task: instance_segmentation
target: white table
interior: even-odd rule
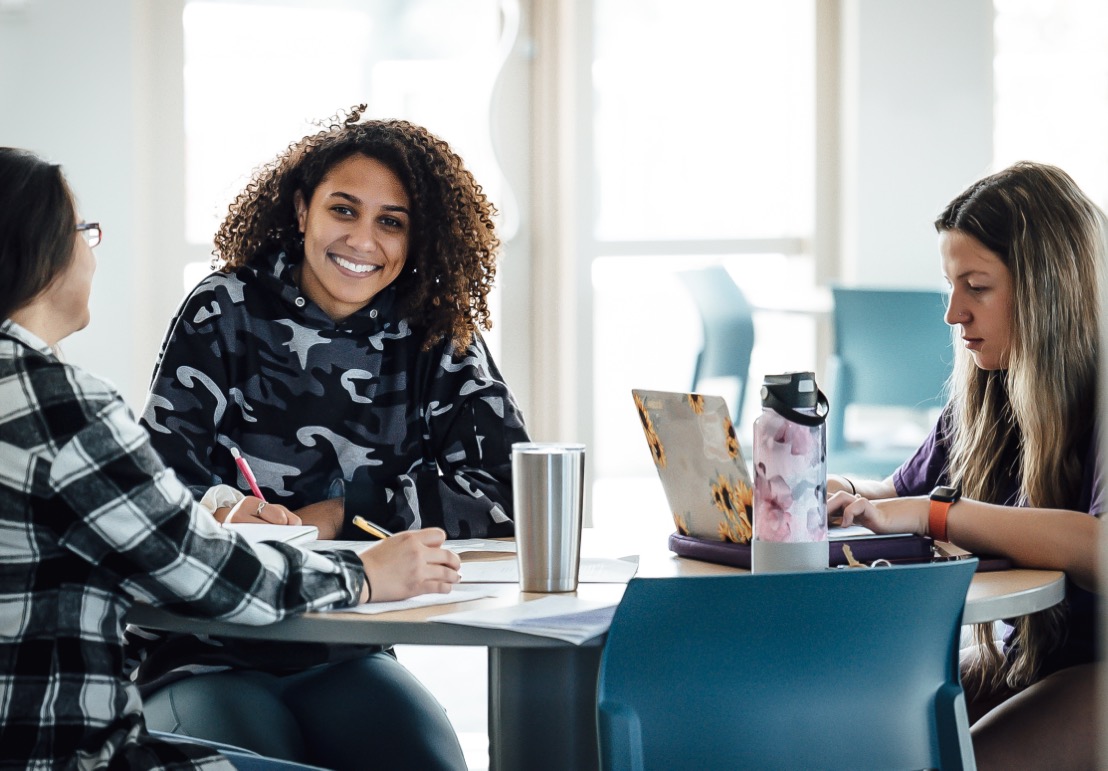
[[[603,637],[597,638],[579,646],[518,632],[429,622],[435,616],[463,609],[504,607],[548,595],[519,592],[515,584],[486,585],[495,595],[461,604],[439,605],[375,615],[347,613],[313,613],[262,628],[186,618],[147,607],[135,606],[127,621],[167,630],[262,639],[345,643],[485,646],[488,650],[490,769],[552,769],[558,771],[596,768],[598,763],[595,718],[595,694]],[[1061,601],[1064,595],[1064,574],[1056,571],[1008,570],[976,574],[968,593],[964,622],[979,623],[1041,611]],[[641,555],[638,575],[650,577],[743,574],[744,570],[678,558],[662,547]],[[625,587],[619,584],[581,584],[576,594],[581,598],[618,602]],[[588,533],[585,545],[597,554],[596,533]]]

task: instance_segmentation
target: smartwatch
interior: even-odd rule
[[[930,505],[928,525],[929,534],[934,540],[947,541],[947,519],[949,508],[961,498],[961,492],[959,488],[947,486],[936,486],[930,494]]]

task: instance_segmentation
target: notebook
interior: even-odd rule
[[[681,556],[749,568],[753,520],[753,478],[738,441],[725,400],[721,396],[633,389],[632,395],[677,531],[669,540],[670,549]],[[864,563],[877,559],[920,561],[932,558],[932,539],[911,534],[877,535],[862,527],[832,528],[829,534],[829,565],[848,564],[843,544],[849,544],[853,556]]]
[[[318,537],[318,528],[313,525],[281,525],[257,523],[226,523],[224,527],[235,530],[252,543],[264,541],[277,541],[297,545],[315,541]]]

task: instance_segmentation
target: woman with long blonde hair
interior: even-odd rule
[[[977,628],[974,654],[962,664],[978,767],[1092,768],[1094,760],[1095,602],[1098,517],[1108,506],[1101,477],[1096,416],[1100,282],[1108,252],[1105,215],[1064,171],[1045,164],[1021,162],[977,182],[955,198],[936,220],[943,273],[951,289],[945,318],[958,342],[949,404],[918,452],[885,481],[865,481],[834,477],[829,482],[829,513],[880,532],[917,532],[950,542],[976,553],[1004,555],[1019,567],[1060,569],[1067,573],[1066,603],[1056,608],[1018,619],[997,645],[990,624]]]

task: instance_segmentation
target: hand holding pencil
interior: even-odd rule
[[[441,528],[428,528],[420,530],[409,530],[389,536],[360,554],[370,590],[369,601],[385,601],[398,600],[429,593],[448,593],[459,580],[460,559],[451,551],[442,548],[446,535]],[[363,592],[363,603],[367,597]]]

